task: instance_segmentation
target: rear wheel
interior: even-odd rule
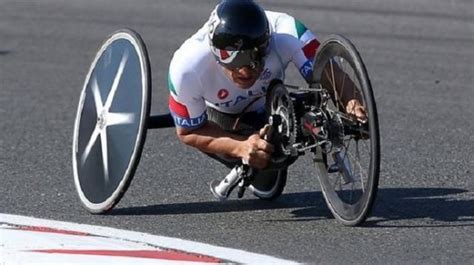
[[[73,154],[72,159],[75,184],[81,203],[90,213],[102,213],[108,211],[120,200],[127,189],[133,177],[139,161],[145,140],[150,107],[151,88],[150,67],[145,45],[140,37],[135,31],[125,29],[115,32],[104,43],[99,50],[86,77],[78,107],[74,130]]]
[[[350,41],[339,35],[333,35],[322,43],[316,55],[313,74],[313,81],[328,91],[327,120],[326,127],[329,133],[329,142],[314,152],[314,159],[323,194],[328,206],[335,217],[345,225],[354,226],[359,224],[366,219],[372,207],[376,194],[378,185],[380,161],[380,149],[378,120],[376,106],[368,74],[361,58],[354,46]],[[365,112],[365,118],[359,114]]]

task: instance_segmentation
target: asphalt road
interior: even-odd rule
[[[172,129],[149,131],[140,165],[130,188],[122,201],[109,216],[92,216],[80,206],[74,187],[71,160],[72,133],[77,104],[85,75],[97,49],[107,35],[119,28],[128,27],[140,32],[148,46],[153,74],[153,112],[166,112],[166,84],[167,66],[174,50],[205,21],[216,1],[202,0],[138,0],[134,1],[116,0],[44,0],[40,1],[0,0],[0,212],[115,227],[193,240],[266,254],[307,263],[330,264],[474,264],[474,106],[474,4],[472,0],[404,0],[382,1],[357,0],[309,1],[261,1],[265,8],[288,12],[301,19],[321,37],[334,33],[341,33],[352,39],[361,52],[370,73],[378,105],[382,137],[382,163],[379,195],[372,215],[364,227],[352,228],[343,227],[334,220],[324,203],[317,180],[308,159],[300,159],[290,170],[290,176],[283,196],[273,203],[260,201],[248,194],[242,199],[221,203],[215,201],[208,189],[209,181],[225,176],[227,170],[222,166],[178,142]]]

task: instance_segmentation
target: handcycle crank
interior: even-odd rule
[[[210,188],[212,193],[217,199],[221,200],[226,200],[235,187],[239,186],[238,197],[242,198],[246,188],[250,185],[255,175],[256,170],[252,169],[248,164],[242,164],[234,167],[228,175],[221,181],[215,180],[210,184]]]
[[[246,188],[250,186],[256,175],[258,175],[258,170],[253,168],[249,166],[248,161],[243,160],[242,164],[236,165],[226,177],[222,181],[215,180],[210,183],[210,189],[212,193],[217,199],[222,200],[226,200],[232,191],[238,186],[238,198],[242,198],[245,192]],[[261,132],[260,137],[267,141],[270,141],[274,132],[274,129],[280,125],[281,121],[278,117],[274,116],[270,116],[268,123]],[[276,161],[270,161],[270,165],[271,164]]]

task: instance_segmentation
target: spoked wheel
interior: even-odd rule
[[[314,82],[321,85],[328,93],[326,111],[327,118],[326,127],[329,136],[328,143],[324,144],[315,151],[315,162],[323,194],[328,206],[335,217],[345,225],[354,226],[364,222],[372,207],[376,194],[378,186],[380,158],[380,150],[378,120],[376,106],[368,74],[361,58],[354,46],[350,41],[339,35],[333,35],[321,44],[315,58],[313,77]]]
[[[80,199],[85,208],[92,213],[102,213],[112,208],[121,198],[129,186],[140,158],[145,139],[150,108],[151,86],[150,70],[148,57],[145,45],[139,35],[131,30],[120,30],[109,36],[98,51],[86,77],[79,103],[75,124],[73,146],[73,166],[75,185]]]

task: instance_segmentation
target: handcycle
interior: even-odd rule
[[[380,145],[377,110],[369,77],[361,57],[352,43],[342,35],[331,35],[322,42],[315,55],[311,82],[303,87],[285,84],[280,80],[274,80],[266,94],[267,110],[272,131],[268,136],[275,149],[271,164],[275,167],[288,167],[303,155],[311,155],[315,173],[319,179],[322,193],[329,209],[339,222],[348,226],[355,226],[365,222],[373,205],[378,187],[380,160]],[[86,77],[80,98],[75,121],[72,154],[74,181],[81,203],[89,212],[97,214],[109,211],[119,202],[130,185],[140,159],[148,129],[170,128],[175,124],[170,114],[150,115],[151,83],[151,73],[147,49],[140,35],[131,29],[122,29],[111,34],[102,44],[93,61]],[[223,181],[214,184],[213,192],[225,198],[237,186],[239,198],[252,181],[253,171],[248,165],[241,163]],[[364,106],[365,118],[359,119],[348,107],[351,99],[356,99]],[[278,189],[258,197],[271,200],[281,194],[284,184]],[[343,91],[352,91],[350,95]]]

